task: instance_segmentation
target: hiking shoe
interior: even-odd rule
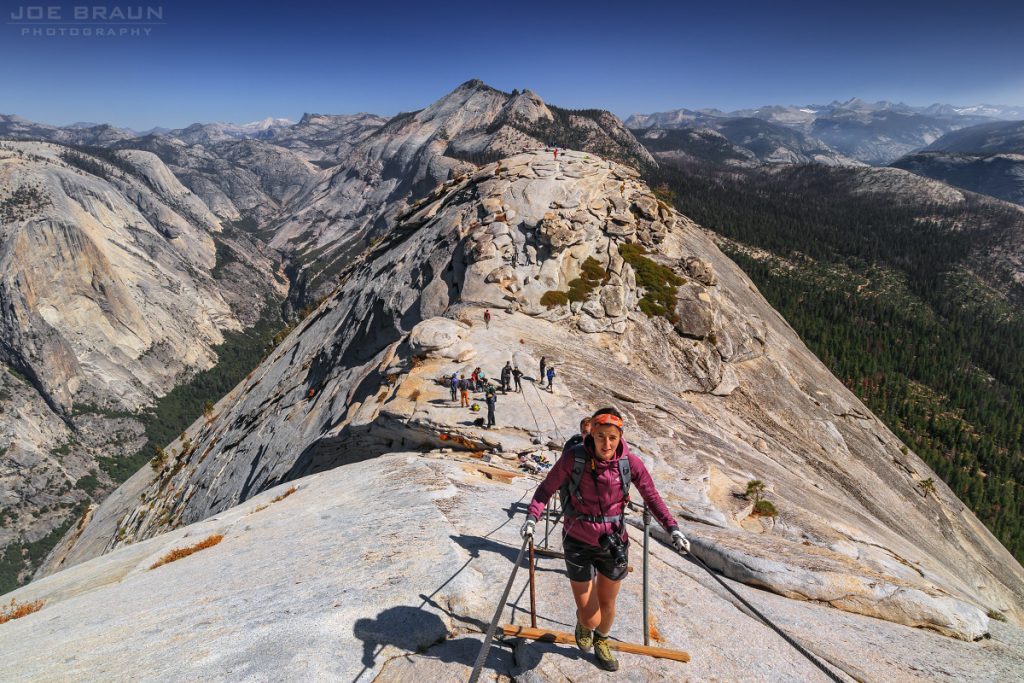
[[[588,629],[578,622],[575,631],[575,638],[577,646],[580,650],[585,652],[590,650],[593,645],[593,630]]]
[[[593,642],[594,644],[594,650],[599,667],[609,671],[617,671],[619,665],[609,646],[607,637],[603,638],[595,637]]]

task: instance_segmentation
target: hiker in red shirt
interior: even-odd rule
[[[524,538],[530,537],[550,497],[558,490],[564,501],[563,546],[568,577],[577,607],[576,643],[583,652],[593,646],[600,667],[612,671],[617,670],[618,664],[608,645],[608,638],[615,614],[615,604],[621,581],[628,572],[628,539],[624,519],[630,482],[636,486],[654,517],[669,532],[675,549],[689,551],[689,544],[660,496],[646,467],[623,440],[623,420],[615,408],[604,408],[593,414],[590,433],[581,443],[566,450],[537,489],[529,506],[527,520],[520,531]]]
[[[486,328],[489,329],[489,323],[491,319],[491,315],[489,309],[486,309],[484,315],[484,319]]]

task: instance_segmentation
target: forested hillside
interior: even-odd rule
[[[916,199],[894,187],[865,191],[864,171],[807,165],[772,170],[722,171],[707,166],[661,169],[649,179],[663,197],[704,226],[720,234],[722,248],[752,277],[764,294],[830,369],[942,477],[1018,559],[1024,560],[1024,321],[1021,286],[1014,284],[1006,266],[992,259],[1024,234],[1024,214],[1008,206],[970,195],[958,203]],[[922,482],[921,495],[930,495],[928,482]]]

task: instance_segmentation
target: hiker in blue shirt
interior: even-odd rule
[[[548,389],[550,393],[553,393],[553,380],[555,376],[555,370],[553,365],[547,368],[547,377]]]

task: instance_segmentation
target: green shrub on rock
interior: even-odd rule
[[[646,256],[647,252],[643,245],[632,243],[619,244],[619,252],[625,262],[632,266],[636,275],[637,285],[644,288],[645,292],[639,304],[642,312],[651,317],[660,316],[674,323],[678,318],[676,311],[676,288],[685,283],[685,279],[678,275],[669,268],[657,263]]]
[[[569,296],[564,292],[556,290],[549,290],[543,294],[540,300],[541,305],[544,305],[546,308],[551,309],[561,305],[566,305],[569,301]]]

